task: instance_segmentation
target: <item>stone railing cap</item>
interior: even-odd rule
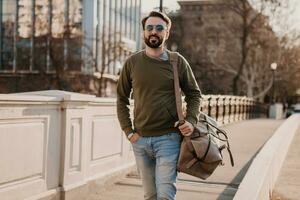
[[[78,93],[65,91],[57,90],[45,90],[43,91],[26,92],[22,93],[15,93],[14,95],[22,95],[38,96],[55,97],[55,100],[76,101],[94,101],[96,97],[95,95],[82,94]]]
[[[4,102],[11,101],[35,101],[33,102],[40,101],[55,101],[57,102],[62,100],[56,97],[46,96],[28,95],[9,94],[0,94],[0,101],[6,101]]]

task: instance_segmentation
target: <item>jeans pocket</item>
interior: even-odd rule
[[[139,136],[137,140],[133,142],[130,143],[135,144],[136,144],[141,140],[141,136]]]

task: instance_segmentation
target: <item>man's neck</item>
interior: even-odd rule
[[[150,55],[148,56],[159,58],[161,54],[165,51],[164,47],[157,48],[153,49],[155,48],[151,48],[149,47],[147,45],[145,50],[147,55]]]

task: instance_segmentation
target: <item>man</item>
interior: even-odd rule
[[[180,148],[180,143],[181,139],[180,132],[183,136],[188,135],[192,132],[197,121],[201,94],[190,67],[185,59],[179,55],[178,65],[178,69],[181,88],[185,95],[185,99],[187,103],[187,109],[185,123],[178,127],[175,126],[178,119],[176,110],[175,95],[173,81],[173,73],[172,66],[169,61],[169,53],[164,46],[166,40],[168,39],[171,26],[171,21],[165,14],[153,11],[147,17],[143,18],[142,23],[143,30],[142,37],[146,45],[145,49],[131,56],[126,60],[119,79],[117,89],[117,108],[118,118],[122,128],[132,145],[136,160],[143,184],[144,196],[145,200],[171,200],[175,198],[176,190],[175,184],[177,174],[176,165]],[[134,108],[134,121],[133,126],[130,118],[129,107],[128,109],[131,90],[133,90]]]

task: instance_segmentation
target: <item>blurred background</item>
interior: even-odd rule
[[[258,101],[265,103],[281,102],[285,108],[300,101],[300,45],[299,41],[300,29],[300,2],[295,0],[179,0],[97,0],[93,1],[87,0],[0,0],[0,93],[11,93],[55,89],[92,94],[103,97],[116,97],[115,89],[119,74],[126,57],[143,48],[143,42],[140,38],[141,29],[140,19],[152,10],[161,10],[169,15],[172,21],[171,35],[167,43],[167,48],[181,53],[189,62],[193,70],[199,85],[204,94],[234,95],[251,97]]]

